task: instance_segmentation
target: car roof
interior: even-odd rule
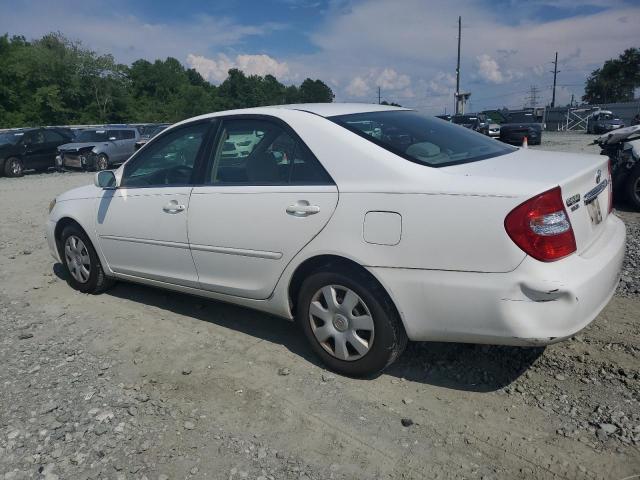
[[[214,112],[189,119],[189,120],[204,119],[213,117],[229,115],[256,114],[272,115],[279,110],[294,110],[307,112],[324,117],[331,117],[331,116],[382,111],[402,111],[411,110],[406,108],[375,104],[359,103],[308,103],[306,104],[293,104],[256,107]],[[178,122],[181,124],[185,122]]]

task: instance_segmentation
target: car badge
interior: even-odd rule
[[[599,184],[601,180],[602,171],[599,169],[598,168],[596,175],[596,184]]]
[[[566,199],[566,203],[567,207],[570,207],[575,204],[579,202],[581,197],[580,194],[576,194]]]

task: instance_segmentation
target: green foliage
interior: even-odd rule
[[[585,89],[585,93],[582,99],[590,104],[632,101],[634,96],[634,89],[640,86],[640,49],[636,48],[631,48],[626,50],[616,59],[607,60],[602,67],[593,71],[586,82]]]
[[[285,86],[273,76],[246,75],[238,69],[229,70],[227,79],[218,86],[210,84],[195,69],[187,69],[175,58],[153,61],[137,60],[129,66],[118,64],[111,55],[101,55],[67,39],[61,33],[53,33],[31,42],[20,36],[0,36],[0,127],[104,123],[149,122],[175,122],[195,115],[227,109],[289,103],[330,102],[335,98],[330,88],[320,80],[307,79],[299,86]]]

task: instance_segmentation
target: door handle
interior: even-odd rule
[[[170,202],[163,206],[163,208],[162,208],[164,212],[173,214],[183,212],[186,208],[186,206],[178,203],[176,200],[171,200]]]
[[[286,208],[286,212],[291,215],[298,217],[304,217],[315,214],[320,212],[320,207],[316,205],[310,205],[308,201],[302,200],[293,205],[291,205]]]

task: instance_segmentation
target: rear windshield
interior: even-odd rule
[[[476,132],[414,111],[387,111],[334,116],[329,119],[380,146],[412,162],[437,167],[476,161],[511,153],[517,149]]]

